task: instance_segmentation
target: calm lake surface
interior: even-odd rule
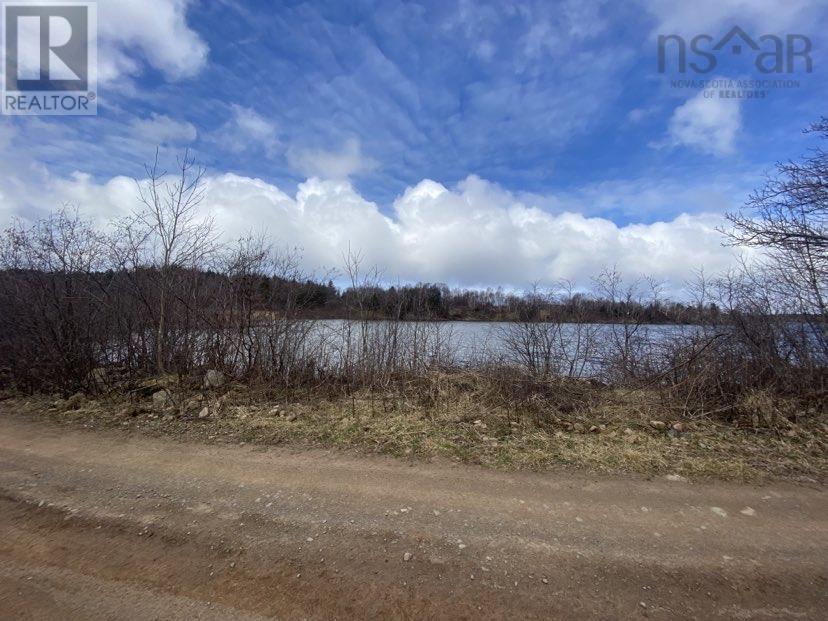
[[[390,333],[395,333],[404,348],[414,345],[420,349],[442,359],[446,356],[456,363],[467,363],[513,357],[516,351],[536,350],[544,342],[567,358],[581,360],[591,368],[597,360],[606,356],[607,352],[628,339],[640,347],[656,347],[670,338],[678,336],[691,336],[700,330],[700,326],[682,325],[652,325],[626,326],[619,324],[534,324],[539,339],[530,344],[519,324],[508,322],[447,321],[443,322],[393,322],[385,321],[349,322],[345,320],[320,320],[315,322],[313,330],[317,337],[336,349],[341,349],[347,342],[358,343],[363,339],[363,329],[368,330],[367,339],[375,339],[379,342],[387,342]]]

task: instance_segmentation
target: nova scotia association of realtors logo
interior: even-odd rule
[[[12,115],[93,115],[97,113],[96,77],[97,73],[97,8],[95,2],[12,2],[2,2],[3,63],[2,98],[2,113]]]
[[[764,34],[754,38],[739,26],[734,26],[718,40],[708,34],[698,34],[689,40],[676,34],[658,36],[658,69],[661,74],[672,70],[682,74],[690,71],[697,74],[707,74],[717,69],[720,63],[731,58],[743,57],[750,60],[757,71],[762,74],[791,74],[798,71],[809,73],[813,72],[812,43],[807,36],[800,34],[787,34],[783,36]]]

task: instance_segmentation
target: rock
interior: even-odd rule
[[[686,424],[682,422],[677,422],[672,425],[672,429],[678,433],[682,433],[686,432],[688,428]]]
[[[723,509],[719,507],[710,507],[711,511],[712,512],[718,516],[723,518],[727,518],[728,516],[727,512]]]
[[[740,513],[746,516],[755,516],[756,512],[753,508],[749,507],[746,507],[741,510],[740,509]]]
[[[152,403],[154,408],[158,409],[162,409],[168,406],[171,402],[171,396],[169,391],[165,389],[152,393]]]
[[[226,383],[226,378],[224,374],[220,371],[211,369],[206,372],[204,379],[204,388],[219,388]]]
[[[625,435],[629,435],[633,434],[633,430],[628,427],[623,430],[623,434]]]
[[[666,481],[677,482],[687,482],[686,478],[680,475],[676,474],[670,474],[665,476]]]
[[[546,578],[542,578],[541,582],[544,584],[548,584],[548,579]]]
[[[203,419],[208,417],[209,415],[209,408],[205,406],[206,407],[202,408],[198,415],[198,418]]]
[[[598,426],[594,425],[593,425],[589,428],[589,432],[592,433],[600,433],[600,430]]]
[[[574,432],[579,433],[585,433],[586,429],[584,425],[580,423],[574,423],[573,428]]]
[[[71,410],[78,409],[85,403],[86,399],[85,394],[78,392],[69,397],[65,402],[63,406],[65,410]]]
[[[662,421],[654,420],[650,420],[649,423],[651,427],[657,430],[662,430],[666,429],[666,423]]]
[[[409,552],[405,552],[403,556],[403,560],[406,562],[410,561],[413,557],[413,555]]]

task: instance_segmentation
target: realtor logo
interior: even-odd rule
[[[97,26],[96,5],[91,2],[4,2],[2,8],[4,44],[2,110],[4,114],[94,115],[97,111],[96,80],[96,34]]]

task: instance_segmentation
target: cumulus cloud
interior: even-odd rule
[[[159,71],[170,81],[194,76],[204,67],[208,54],[208,46],[195,31],[190,28],[186,20],[186,12],[191,4],[190,0],[108,0],[98,3],[98,78],[101,83],[111,82],[124,77],[133,77],[142,73],[144,61],[153,68]]]
[[[377,161],[362,153],[361,144],[356,138],[348,138],[339,151],[304,149],[290,149],[287,154],[289,164],[298,172],[309,177],[319,177],[325,179],[344,179],[376,169],[378,165]]]
[[[499,281],[521,286],[536,280],[544,282],[567,278],[583,282],[606,266],[616,264],[628,274],[645,273],[679,282],[690,275],[691,268],[703,264],[714,270],[730,263],[730,252],[722,248],[715,227],[721,221],[718,215],[681,215],[668,222],[619,226],[608,220],[567,211],[553,214],[515,199],[512,194],[493,184],[472,176],[462,181],[454,191],[432,181],[424,181],[407,191],[394,205],[396,218],[407,259],[416,269],[430,272],[437,280],[451,280],[456,269],[463,274],[465,284],[492,284]]]
[[[723,220],[716,214],[680,215],[668,221],[620,226],[606,219],[569,211],[553,213],[520,199],[498,186],[471,175],[452,189],[429,179],[410,187],[395,201],[389,214],[383,213],[376,204],[363,198],[348,181],[312,178],[300,184],[294,196],[263,180],[231,174],[210,176],[202,213],[212,215],[227,240],[263,230],[277,246],[302,247],[305,269],[316,270],[341,266],[343,253],[350,248],[362,251],[368,264],[380,267],[389,280],[445,282],[465,286],[503,286],[521,288],[535,281],[550,283],[565,277],[585,284],[604,267],[615,265],[631,277],[645,273],[678,285],[702,265],[709,273],[732,265],[732,250],[721,247],[721,238],[715,229]],[[4,182],[0,196],[0,218],[3,203],[20,205],[32,201],[52,207],[66,201],[79,205],[84,213],[103,223],[132,209],[136,205],[134,180],[119,176],[101,184],[87,175],[78,174],[65,178],[41,178],[41,195],[17,195],[12,184]]]
[[[742,125],[740,99],[719,98],[717,91],[701,91],[677,108],[669,121],[668,132],[673,145],[684,145],[706,153],[722,156],[734,153],[737,137]]]

